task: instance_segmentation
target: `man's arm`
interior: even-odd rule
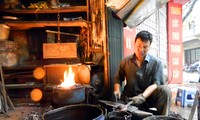
[[[120,62],[120,65],[114,79],[114,91],[113,91],[115,96],[119,98],[121,97],[121,85],[124,80],[125,76],[124,64],[125,64],[123,60]]]
[[[157,87],[157,84],[152,84],[154,85],[151,85],[148,87],[147,88],[144,92],[136,96],[130,98],[128,98],[134,102],[132,104],[137,106],[138,105],[139,105],[145,102],[146,101],[146,97],[147,99],[153,92],[153,90],[154,92]]]
[[[154,84],[153,84],[146,88],[146,90],[141,94],[145,97],[143,98],[148,98],[156,89],[158,87],[156,83]]]

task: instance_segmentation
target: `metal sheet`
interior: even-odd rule
[[[110,101],[104,100],[99,100],[99,102],[103,103],[109,106],[116,108],[121,105],[125,105],[124,104],[117,102]]]
[[[117,111],[117,109],[121,106],[125,106],[127,110],[127,111],[132,112],[136,112],[137,110],[139,114],[140,112],[136,106],[130,105],[132,102],[130,102],[127,104],[122,104],[124,103],[110,101],[104,100],[100,100],[98,101],[108,106],[113,107],[113,109]]]
[[[112,11],[116,12],[120,10],[122,8],[129,2],[132,0],[109,0],[106,2],[106,6],[110,8]]]
[[[163,5],[167,3],[169,1],[167,0],[132,0],[123,2],[120,1],[122,0],[115,0],[115,2],[111,2],[114,0],[109,0],[107,4],[107,7],[111,8],[111,10],[115,12],[118,17],[125,22],[128,27],[131,28],[135,27],[145,20],[146,19],[151,15],[158,9]],[[124,3],[126,2],[126,4]]]
[[[127,27],[128,25],[130,29],[131,28],[135,27],[141,23],[145,20],[151,15],[164,4],[167,3],[168,0],[142,0],[142,1],[138,3],[136,7],[130,12],[128,16],[124,19],[123,20],[127,25]]]
[[[78,66],[79,64],[70,65],[60,64],[52,64],[50,65],[46,65],[45,64],[44,69],[46,73],[46,75],[44,79],[44,83],[45,87],[47,85],[59,85],[61,84],[61,80],[64,80],[64,72],[69,70],[69,67],[71,67],[73,72],[75,73],[75,82],[78,83],[77,76],[76,78],[77,74],[76,72],[78,68]]]
[[[127,5],[122,8],[121,9],[121,10],[116,13],[119,18],[123,19],[130,13],[128,12],[132,12],[130,11],[141,1],[139,0],[132,0],[130,1],[126,4]]]
[[[110,54],[108,57],[109,57],[109,61],[113,61],[109,63],[110,72],[109,70],[110,77],[109,86],[110,90],[108,91],[113,91],[114,77],[117,71],[118,67],[118,66],[120,62],[123,57],[123,40],[122,42],[123,36],[123,22],[119,19],[114,18],[114,17],[111,10],[108,10],[109,19],[108,20],[108,36],[109,42],[108,46]],[[111,92],[109,93],[107,93],[109,97],[114,93]]]

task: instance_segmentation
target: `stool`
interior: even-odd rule
[[[178,88],[176,96],[175,104],[177,105],[178,100],[180,102],[182,107],[184,107],[188,105],[193,105],[194,100],[195,98],[196,92],[197,90],[193,88],[183,87],[179,87],[181,88]]]

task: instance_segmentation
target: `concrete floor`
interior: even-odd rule
[[[175,102],[175,97],[172,101],[172,103],[170,111],[174,112],[178,114],[183,118],[186,120],[188,120],[191,113],[192,107],[193,106],[185,106],[183,109],[183,106],[182,108],[180,104],[176,105]],[[197,112],[198,114],[197,108],[196,106],[195,110],[195,114],[194,112],[193,119],[191,120],[200,120],[198,119],[198,115]]]
[[[15,107],[17,108],[13,111],[9,111],[8,115],[11,117],[8,117],[4,114],[0,114],[0,120],[33,120],[31,119],[27,119],[30,114],[35,114],[32,112],[36,111],[40,111],[40,114],[42,114],[42,111],[40,107],[32,107],[26,106],[23,106],[19,107]],[[172,102],[171,111],[181,115],[181,117],[186,119],[187,120],[188,120],[191,110],[192,107],[184,107],[184,108],[179,105],[175,105],[174,102]],[[193,119],[194,120],[198,120],[197,114],[197,110],[196,108],[195,113]]]
[[[171,111],[172,111],[179,114],[184,118],[188,120],[192,107],[193,106],[185,106],[183,109],[180,104],[176,105],[175,102],[177,90],[179,87],[183,87],[194,88],[198,90],[199,92],[200,90],[200,85],[199,81],[200,75],[197,73],[189,73],[183,72],[183,83],[181,84],[169,84],[170,89],[171,87],[172,93],[172,102]],[[199,120],[200,120],[200,118],[198,119],[198,113],[197,108],[196,106],[195,112],[193,118],[193,120]]]
[[[40,111],[39,115],[40,114],[42,114],[41,108],[39,107],[34,107],[22,106],[20,107],[15,107],[17,108],[13,111],[9,111],[9,113],[8,113],[10,117],[8,117],[4,114],[0,114],[0,120],[31,120],[33,119],[28,119],[28,116],[31,114],[35,114],[32,112],[36,111]],[[186,107],[184,108],[174,104],[173,102],[172,104],[171,111],[175,112],[176,113],[181,115],[181,117],[186,119],[187,120],[188,120],[190,114],[191,108],[192,107]],[[198,120],[197,113],[197,109],[196,109],[193,119],[194,120]],[[43,119],[41,118],[39,119],[34,119],[37,120]]]
[[[9,117],[4,114],[1,114],[0,116],[0,120],[33,120],[33,119],[28,119],[29,114],[30,114],[34,111],[40,111],[40,108],[38,107],[34,107],[23,106],[19,107],[15,107],[17,108],[13,111],[9,111],[8,116],[9,114]],[[39,119],[35,119],[34,120],[38,120]]]
[[[169,84],[170,89],[171,87],[172,93],[172,105],[170,111],[178,114],[183,118],[186,120],[188,120],[192,107],[187,106],[183,108],[178,104],[179,105],[175,105],[176,93],[178,88],[183,86],[185,87],[189,87],[196,88],[200,90],[200,83],[193,83],[193,82],[197,82],[193,80],[191,84],[191,80],[188,79],[194,78],[198,78],[197,77],[196,73],[195,75],[193,73],[192,75],[190,74],[184,73],[185,76],[184,77],[183,84]],[[37,113],[41,115],[40,117],[41,117],[43,113],[41,112],[44,112],[41,107],[31,106],[19,106],[21,107],[16,107],[14,111],[9,111],[8,115],[10,116],[8,117],[2,113],[0,115],[0,120],[33,120],[28,118],[27,116],[31,114],[35,114],[32,112],[36,111],[40,113]],[[193,117],[193,120],[199,120],[197,114],[197,106],[195,112],[195,113]],[[196,75],[196,77],[193,76],[195,76]],[[36,120],[38,120],[37,118]]]

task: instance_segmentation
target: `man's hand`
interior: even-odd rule
[[[117,99],[120,99],[121,95],[121,92],[119,91],[114,91],[114,94]]]
[[[119,100],[121,96],[120,85],[121,84],[115,84],[114,87],[114,92],[115,98],[116,96]]]
[[[131,104],[136,106],[141,104],[145,102],[146,101],[145,97],[141,94],[138,94],[140,95],[130,98],[128,98],[134,102]]]

